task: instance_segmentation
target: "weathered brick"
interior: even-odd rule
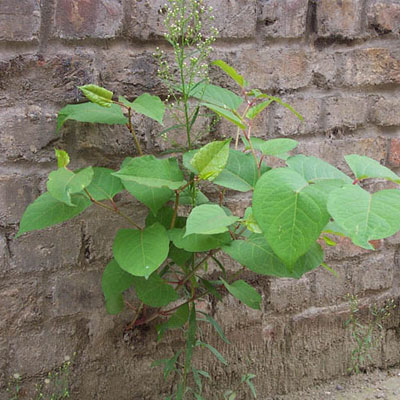
[[[2,235],[0,233],[0,271],[5,271],[6,265],[7,260],[8,262],[8,252],[6,238]]]
[[[53,149],[56,144],[53,142],[58,138],[55,134],[55,128],[56,110],[44,109],[36,105],[22,107],[13,107],[5,108],[0,111],[0,160],[33,160],[38,162],[49,161],[49,155],[54,153]],[[52,143],[51,148],[47,147]]]
[[[37,197],[38,193],[37,187],[38,187],[39,180],[37,176],[32,176],[4,175],[0,175],[0,226],[4,226],[17,223],[26,207]]]
[[[316,2],[317,8],[317,32],[318,36],[323,37],[355,38],[361,34],[362,14],[362,0],[319,0]]]
[[[356,139],[358,138],[340,138],[342,137],[335,138],[335,133],[332,131],[332,139],[318,140],[313,139],[309,141],[303,141],[299,143],[298,149],[299,153],[316,156],[336,166],[352,176],[352,174],[343,157],[348,154],[356,154],[365,155],[374,159],[382,163],[384,163],[386,159],[387,147],[387,140],[382,137]]]
[[[389,165],[393,167],[400,167],[400,139],[398,138],[392,138],[390,142],[390,146],[388,158]]]
[[[0,41],[31,41],[37,39],[39,33],[41,17],[40,10],[40,0],[20,0],[16,1],[12,0],[0,0]]]
[[[212,25],[219,30],[219,37],[224,38],[243,38],[254,37],[256,28],[256,0],[206,0],[204,3],[205,7],[214,7],[210,15],[213,15],[215,19],[211,24],[205,21],[206,26]],[[163,0],[146,0],[142,1],[128,0],[128,4],[130,4],[130,11],[128,31],[129,36],[145,40],[149,39],[162,37],[166,30],[163,23],[164,19],[166,2]],[[229,23],[225,22],[229,19]]]
[[[399,33],[400,27],[400,3],[396,0],[371,0],[367,8],[368,27],[373,30],[378,34],[383,34],[395,32]]]
[[[275,112],[273,128],[267,136],[290,136],[317,133],[320,129],[321,99],[315,98],[297,98],[290,97],[282,99],[301,114],[304,119],[302,122],[296,115],[286,108],[278,104],[274,105]]]
[[[89,271],[85,272],[80,272],[57,277],[54,283],[54,287],[53,298],[54,306],[52,310],[55,316],[73,315],[82,312],[91,312],[98,308],[104,307],[103,297],[101,289],[101,273],[97,271]]]
[[[90,83],[96,83],[94,53],[77,48],[70,53],[60,52],[56,54],[48,54],[44,57],[39,55],[23,54],[13,58],[0,60],[0,89],[12,88],[12,94],[7,102],[6,106],[37,105],[39,98],[41,104],[48,102],[62,106],[79,100],[83,101],[84,97],[76,87]]]
[[[109,0],[105,1],[91,0],[57,0],[55,14],[54,35],[61,38],[72,39],[76,38],[80,39],[88,37],[93,38],[112,38],[118,35],[122,28],[123,14],[122,0]]]
[[[258,32],[267,37],[274,37],[293,38],[302,37],[306,31],[306,23],[308,7],[308,0],[273,0],[269,1],[257,2],[258,10],[257,20],[258,22]]]
[[[382,48],[367,48],[354,50],[343,54],[343,68],[342,75],[344,84],[350,86],[371,86],[395,83],[400,84],[400,51]]]
[[[297,89],[308,86],[312,81],[312,70],[313,54],[301,49],[286,49],[278,50],[272,49],[261,52],[256,49],[244,49],[240,51],[235,51],[228,53],[221,52],[217,53],[218,57],[222,59],[239,71],[249,82],[250,86],[258,88],[265,91],[288,89]],[[218,82],[223,74],[218,71],[213,73]],[[227,80],[223,75],[222,80]]]
[[[354,129],[364,125],[368,117],[368,108],[367,99],[365,96],[361,97],[339,97],[333,96],[325,99],[325,105],[324,126],[325,130],[329,130],[341,128]]]
[[[336,54],[327,54],[323,55],[320,53],[315,53],[312,65],[312,71],[313,75],[312,84],[320,88],[332,88],[337,84],[339,72],[339,56]]]
[[[400,115],[399,111],[400,107],[400,99],[396,98],[380,98],[373,104],[372,115],[372,119],[374,123],[380,126],[400,126]]]
[[[10,246],[11,257],[10,262],[10,268],[18,273],[31,273],[35,271],[53,271],[68,268],[78,264],[80,260],[80,253],[82,246],[81,227],[71,222],[53,228],[27,233],[20,237],[11,241]]]

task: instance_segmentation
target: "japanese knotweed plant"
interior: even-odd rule
[[[167,13],[168,31],[166,38],[173,48],[178,74],[169,71],[163,54],[159,53],[161,63],[160,76],[170,83],[170,95],[180,109],[176,128],[185,128],[186,150],[179,156],[158,158],[144,153],[132,119],[133,113],[140,113],[162,124],[166,106],[157,96],[143,94],[131,102],[121,95],[117,100],[110,90],[93,85],[79,87],[90,102],[65,106],[58,114],[57,131],[68,120],[126,126],[133,138],[138,156],[126,158],[118,171],[100,167],[89,167],[74,171],[68,168],[70,156],[63,150],[55,150],[59,167],[49,174],[46,191],[27,208],[22,218],[17,236],[63,222],[76,216],[92,205],[106,209],[131,225],[131,229],[120,229],[113,242],[113,258],[105,268],[102,283],[107,311],[115,315],[124,309],[124,291],[133,288],[140,303],[128,328],[132,329],[156,320],[159,339],[168,330],[181,329],[185,338],[185,346],[171,358],[155,363],[163,366],[165,378],[173,373],[178,377],[175,394],[168,399],[202,398],[202,381],[209,378],[208,373],[192,366],[194,348],[207,348],[225,365],[225,360],[219,351],[202,340],[201,323],[210,323],[224,341],[228,341],[214,318],[196,307],[201,299],[212,297],[218,302],[227,292],[251,308],[261,309],[261,294],[239,276],[245,269],[264,275],[297,279],[307,272],[324,265],[324,254],[319,242],[329,234],[349,237],[355,245],[372,250],[371,240],[387,238],[400,230],[400,189],[391,189],[370,193],[360,185],[366,180],[377,178],[400,184],[400,177],[374,160],[360,155],[345,156],[354,176],[350,177],[323,160],[305,155],[290,156],[289,152],[297,146],[297,142],[288,138],[265,140],[253,137],[252,126],[258,115],[272,103],[277,103],[293,112],[301,119],[298,113],[279,99],[254,88],[232,67],[220,59],[212,63],[236,82],[240,95],[210,83],[205,75],[204,63],[214,39],[204,37],[201,22],[205,10],[201,0],[171,0]],[[194,130],[195,122],[206,108],[235,125],[238,131],[234,138],[210,142],[199,148]],[[114,200],[115,195],[125,190],[149,209],[145,223],[141,223],[123,212]],[[252,194],[252,204],[243,214],[235,215],[227,208],[226,190]],[[234,274],[227,272],[220,257],[224,252],[244,267]],[[201,191],[204,181],[215,186],[219,192],[217,202],[213,202]],[[286,161],[286,167],[270,168],[264,160],[270,157],[277,157]],[[221,271],[217,278],[209,279],[206,272],[210,261]],[[256,396],[251,380],[255,376],[247,373],[242,380]],[[239,392],[236,388],[220,396],[233,400]]]

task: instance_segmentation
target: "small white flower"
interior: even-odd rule
[[[13,376],[13,378],[17,380],[21,378],[21,375],[18,373],[14,373]]]
[[[45,384],[48,385],[49,385],[51,381],[49,380],[51,379],[46,378],[44,381]]]
[[[69,362],[71,358],[70,357],[70,356],[66,355],[64,358],[64,359],[67,363],[68,360]]]

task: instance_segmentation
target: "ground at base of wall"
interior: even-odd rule
[[[276,396],[266,400],[373,400],[377,399],[392,400],[400,400],[400,368],[395,368],[387,371],[383,371],[377,370],[364,374],[355,375],[350,377],[343,377],[329,383],[300,392],[282,396]]]

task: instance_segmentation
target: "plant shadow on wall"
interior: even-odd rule
[[[97,167],[89,167],[73,171],[68,168],[69,156],[64,150],[56,149],[58,168],[49,174],[46,191],[27,208],[22,218],[18,235],[60,223],[78,215],[91,205],[106,209],[131,225],[131,229],[120,229],[113,242],[113,258],[105,268],[102,284],[107,311],[114,315],[125,309],[124,292],[133,286],[139,303],[133,307],[134,316],[127,329],[133,329],[157,321],[158,340],[169,330],[180,330],[185,339],[185,345],[169,359],[157,361],[155,366],[162,366],[165,379],[173,379],[174,391],[167,399],[204,399],[203,387],[211,378],[208,372],[197,369],[192,361],[195,353],[202,349],[209,351],[223,364],[227,362],[219,351],[203,340],[202,324],[209,324],[224,341],[229,342],[216,320],[198,306],[202,299],[213,298],[214,302],[222,300],[228,293],[251,308],[260,310],[262,297],[259,292],[239,276],[247,269],[257,274],[298,279],[305,273],[321,266],[327,267],[319,241],[333,242],[326,234],[348,236],[356,246],[372,250],[371,240],[386,238],[400,230],[400,193],[398,189],[381,190],[371,195],[359,185],[366,179],[377,178],[400,184],[400,177],[376,161],[360,155],[346,155],[346,161],[355,176],[348,176],[323,160],[303,155],[290,156],[289,152],[297,146],[297,142],[290,139],[261,140],[252,136],[253,121],[272,103],[277,103],[301,117],[297,112],[278,98],[249,87],[249,83],[232,67],[220,59],[211,63],[237,82],[239,95],[210,83],[207,74],[209,65],[207,61],[216,32],[207,37],[203,34],[208,13],[201,0],[170,0],[166,12],[166,40],[172,46],[174,61],[170,63],[161,49],[156,52],[160,65],[159,74],[169,89],[169,97],[165,103],[156,96],[144,94],[132,101],[120,96],[117,101],[111,91],[94,85],[79,87],[90,102],[65,106],[58,114],[58,131],[69,119],[82,122],[125,125],[133,138],[139,156],[126,158],[118,171]],[[135,113],[140,113],[162,124],[166,107],[176,119],[176,124],[162,132],[165,137],[174,129],[185,131],[186,147],[173,149],[177,157],[144,155],[132,118]],[[231,122],[237,130],[234,140],[211,141],[200,148],[199,139],[204,137],[195,130],[196,121],[211,112]],[[124,189],[149,209],[145,224],[140,223],[119,208],[113,197]],[[239,396],[256,397],[252,374],[248,373],[238,382],[238,386],[215,394],[212,398],[233,400]],[[234,215],[227,205],[226,195],[232,191],[252,194],[252,205],[241,215]],[[220,260],[224,252],[244,267],[235,273],[228,271]],[[214,185],[219,194],[216,202],[212,202],[202,191],[205,184]],[[268,156],[285,160],[286,166],[272,169],[264,162]],[[220,271],[211,278],[208,269],[210,263]]]

